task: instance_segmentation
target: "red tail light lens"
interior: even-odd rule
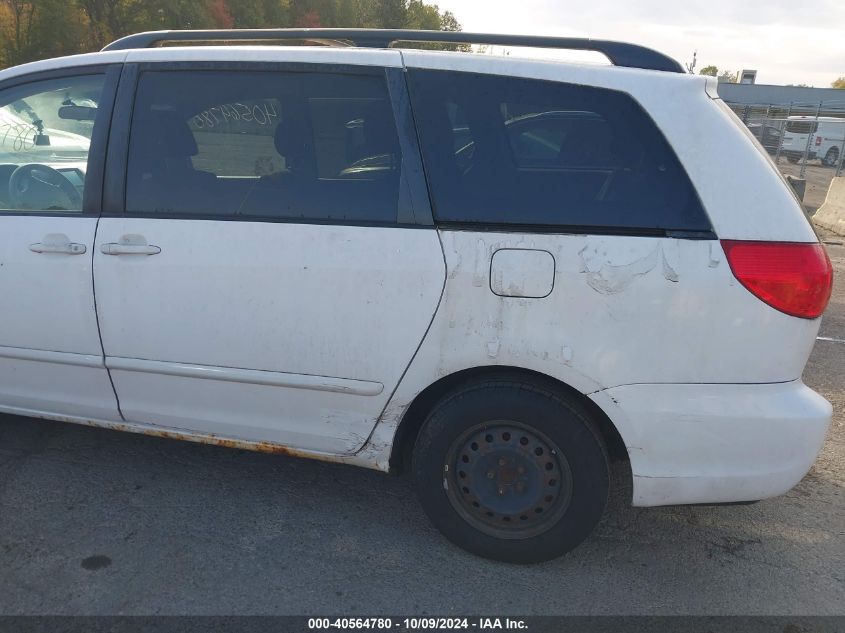
[[[817,146],[821,145],[822,139],[820,136],[817,136],[815,140],[815,145]]]
[[[721,243],[734,276],[754,295],[776,309],[793,316],[810,319],[820,317],[828,303],[831,293],[833,276],[831,263],[822,245],[818,243],[763,242],[722,240]]]

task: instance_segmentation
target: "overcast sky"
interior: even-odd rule
[[[829,87],[833,80],[845,74],[845,0],[706,0],[676,0],[672,2],[651,0],[435,0],[441,9],[452,11],[465,31],[572,36],[622,40],[649,46],[668,54],[684,64],[690,62],[694,50],[699,51],[696,72],[706,65],[715,64],[721,70],[757,69],[757,83],[775,84],[804,83],[819,87]]]

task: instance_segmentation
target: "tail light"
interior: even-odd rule
[[[721,240],[721,243],[734,276],[754,295],[772,307],[792,316],[811,319],[821,316],[827,305],[831,294],[833,274],[831,263],[821,243],[794,243]]]
[[[815,145],[817,146],[821,145],[822,139],[819,135],[815,139]]]

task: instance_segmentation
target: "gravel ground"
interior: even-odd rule
[[[362,469],[212,447],[11,416],[0,416],[0,614],[458,614],[844,614],[845,606],[845,343],[819,340],[807,368],[805,381],[834,403],[835,418],[824,449],[812,471],[787,495],[750,506],[634,509],[628,505],[630,484],[620,467],[607,514],[592,537],[570,555],[548,564],[515,567],[477,558],[450,545],[428,523],[405,480]],[[820,335],[845,340],[845,247],[833,244],[828,247],[838,273],[834,296]]]

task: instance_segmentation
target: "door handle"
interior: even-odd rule
[[[69,238],[64,234],[48,234],[43,238],[43,242],[35,243],[29,245],[29,250],[36,253],[55,253],[73,255],[85,254],[87,247],[83,244],[70,242]]]
[[[148,244],[146,240],[143,236],[135,234],[121,236],[120,242],[103,243],[100,248],[101,252],[106,255],[143,255],[147,256],[157,254],[161,252],[161,248],[157,246]]]
[[[70,243],[61,245],[55,244],[36,243],[29,246],[30,250],[36,253],[59,253],[73,255],[84,254],[87,250],[85,244],[75,243]]]
[[[101,245],[101,253],[108,255],[154,255],[161,252],[161,248],[154,245],[140,245],[113,243],[105,243]]]

